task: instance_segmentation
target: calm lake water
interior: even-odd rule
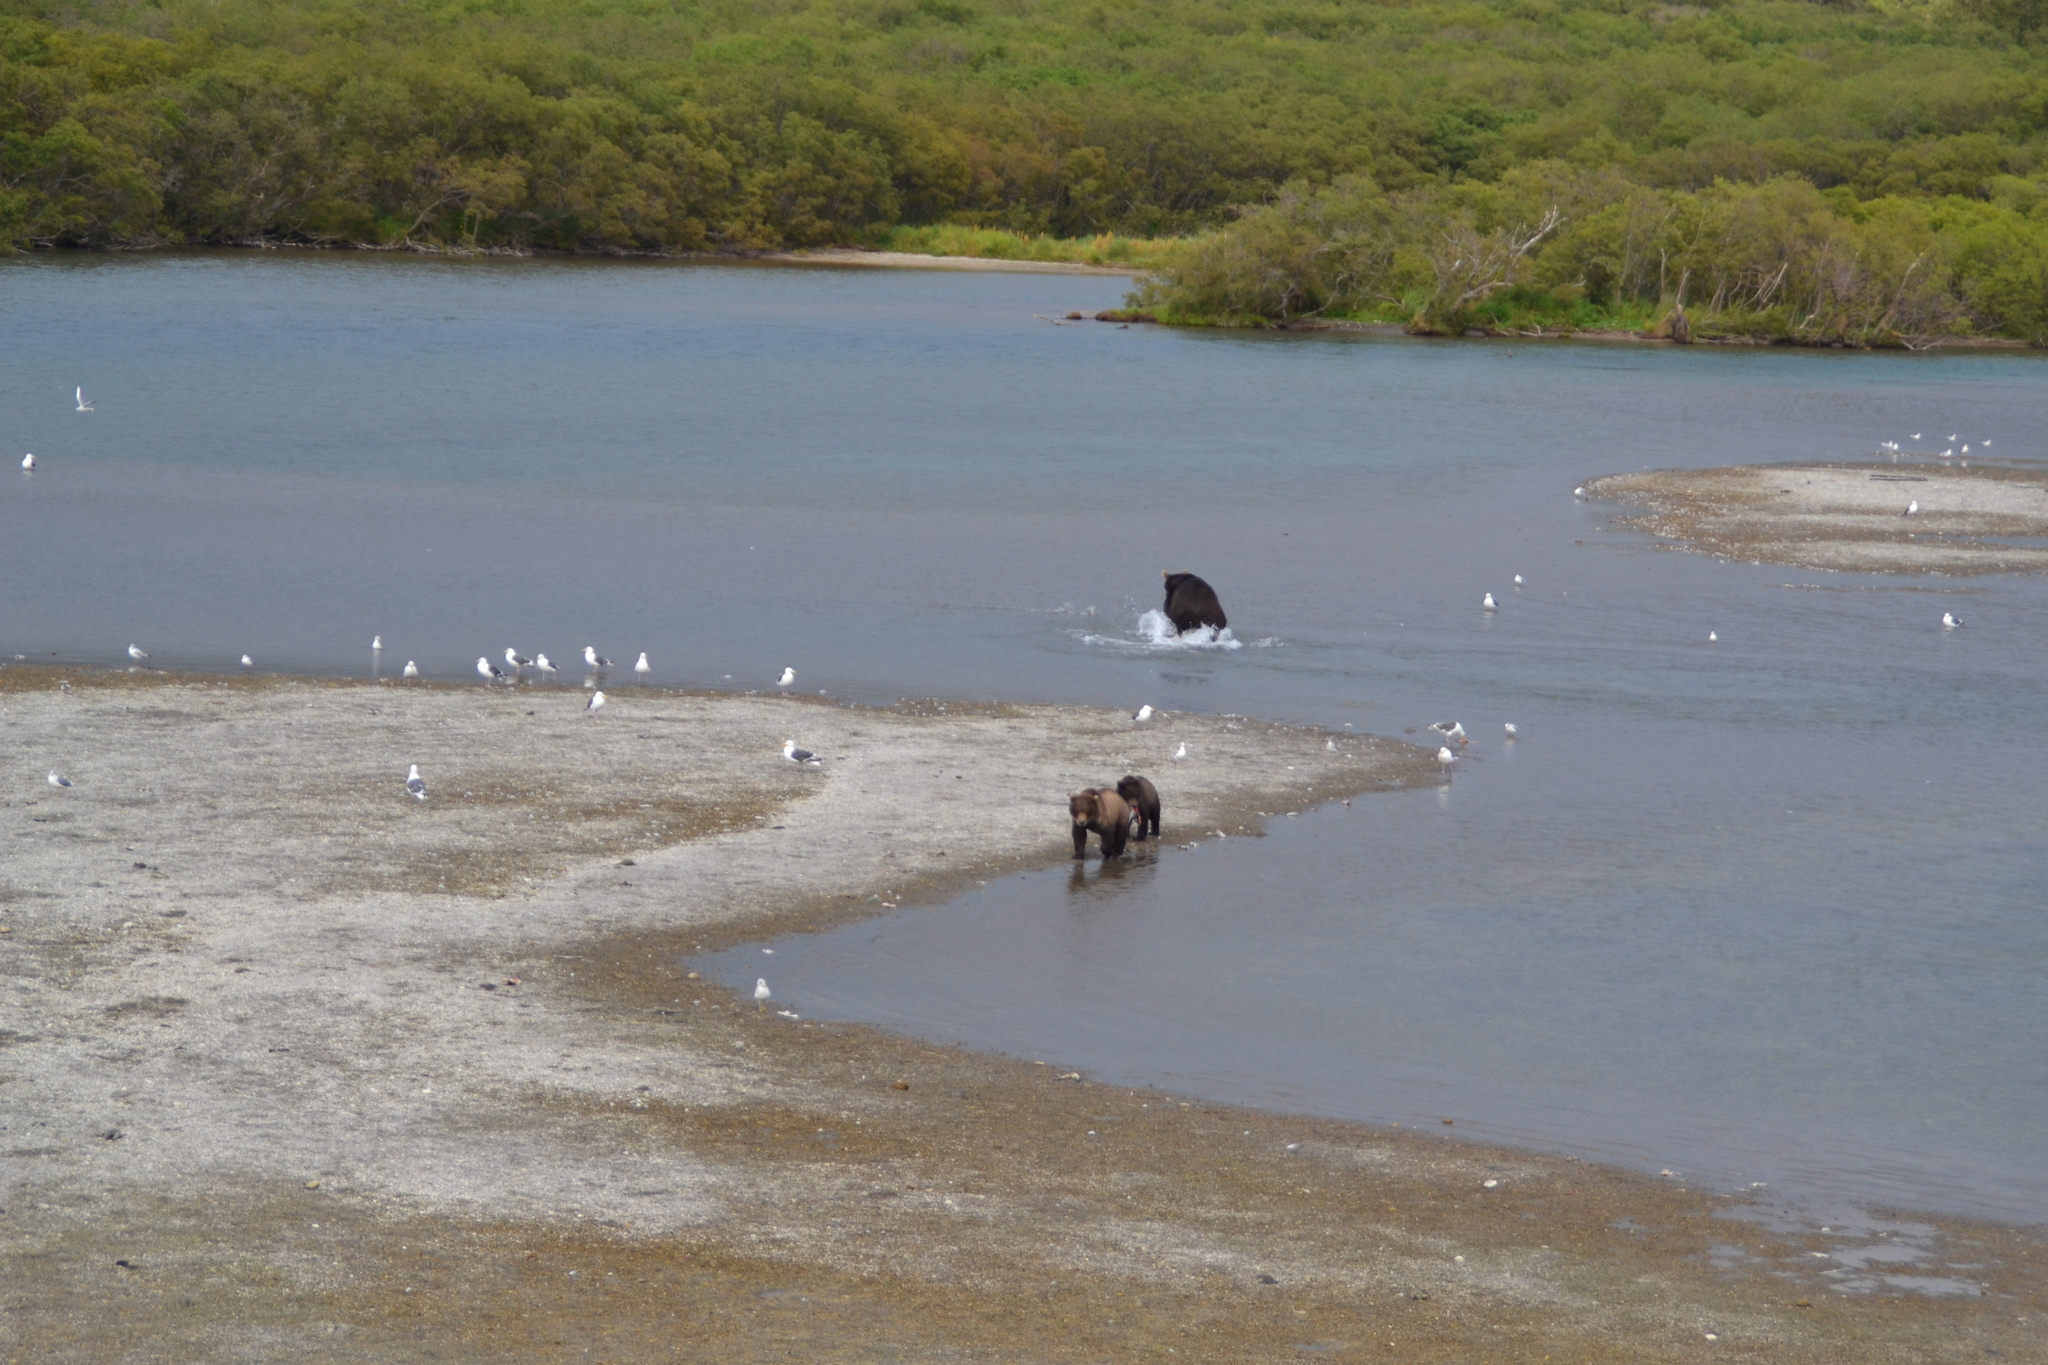
[[[479,653],[650,654],[662,685],[765,688],[784,665],[840,698],[1014,698],[1230,712],[1394,734],[1457,717],[1476,738],[1448,791],[1378,796],[1276,822],[1271,836],[1005,880],[952,904],[777,945],[775,992],[793,1007],[1272,1107],[1435,1126],[1774,1191],[1815,1206],[1849,1200],[2048,1222],[2048,854],[2048,582],[1814,574],[1657,551],[1570,494],[1587,476],[1642,467],[1864,456],[1880,439],[1955,433],[2013,460],[2043,458],[2048,361],[2028,354],[1894,356],[1187,333],[1035,319],[1116,303],[1124,282],[1096,277],[225,254],[0,262],[0,456],[0,652],[111,665],[134,640],[166,666],[364,674],[378,633],[383,667],[467,679]],[[1197,569],[1218,586],[1245,648],[1195,651],[1150,645],[1137,626],[1166,567]],[[771,961],[748,948],[710,965],[740,983]],[[13,782],[41,782],[43,755],[7,753]]]

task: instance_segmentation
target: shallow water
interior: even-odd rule
[[[779,945],[771,978],[792,1005],[1259,1104],[1460,1129],[1805,1196],[2048,1220],[2048,1143],[2035,1120],[2048,1087],[2048,860],[2042,853],[2048,594],[2041,580],[1890,579],[1728,564],[1651,549],[1569,491],[1594,474],[1652,466],[1862,455],[1888,436],[1992,438],[2001,458],[2041,458],[2044,362],[2030,355],[1875,356],[1184,333],[1034,319],[1114,303],[1122,283],[1099,278],[224,254],[0,263],[11,344],[0,393],[9,439],[44,466],[0,481],[5,653],[114,664],[134,639],[160,664],[359,674],[416,658],[431,675],[467,678],[479,653],[650,654],[660,684],[764,688],[789,663],[805,688],[870,702],[936,694],[1225,711],[1393,734],[1455,716],[1475,737],[1447,792],[1391,795],[1276,820],[1271,836],[1007,880],[950,905]],[[1177,649],[1139,630],[1165,567],[1198,569],[1222,592],[1239,649]],[[747,949],[714,965],[748,983],[766,959]],[[40,782],[45,755],[13,753],[15,782]]]

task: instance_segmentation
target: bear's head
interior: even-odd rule
[[[1099,821],[1101,811],[1100,791],[1094,788],[1088,788],[1070,797],[1070,813],[1075,826],[1089,826]]]
[[[1118,781],[1116,791],[1128,803],[1136,808],[1143,796],[1143,790],[1140,779],[1135,776],[1127,776]]]

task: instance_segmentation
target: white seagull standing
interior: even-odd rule
[[[606,696],[600,689],[593,692],[585,707],[586,712],[594,713],[602,709],[606,703]]]
[[[93,403],[83,398],[82,387],[75,388],[75,398],[76,406],[75,411],[82,412],[93,412]]]
[[[594,670],[609,668],[612,664],[611,660],[597,654],[593,647],[586,645],[584,652],[584,657],[587,665]]]
[[[782,751],[787,762],[798,767],[822,767],[822,760],[813,752],[798,747],[793,739],[786,739]]]
[[[1482,607],[1484,611],[1491,612],[1497,610],[1497,605],[1490,591],[1484,594],[1482,600]]]
[[[1505,738],[1511,741],[1518,738],[1518,727],[1512,722],[1504,722]]]
[[[253,668],[253,659],[249,654],[245,653],[240,656],[241,666],[245,669]]]
[[[1179,745],[1176,751],[1172,756],[1172,761],[1177,762],[1182,762],[1186,760],[1188,756],[1187,744],[1183,741]]]
[[[1716,632],[1710,630],[1709,634],[1707,638],[1709,643],[1714,643],[1718,642],[1718,636]]]
[[[534,666],[544,677],[552,675],[558,672],[557,666],[552,663],[544,652],[538,652],[534,658]]]
[[[766,1002],[772,998],[772,994],[764,978],[757,978],[757,982],[752,995],[757,1003],[757,1011],[764,1011]]]
[[[515,649],[508,646],[503,655],[506,663],[512,666],[515,677],[523,676],[524,669],[532,665],[533,661],[517,654]]]
[[[420,673],[416,661],[408,660],[402,672],[402,676],[407,679],[418,680]]]
[[[1154,713],[1153,707],[1149,704],[1143,704],[1132,716],[1134,723],[1141,724],[1149,720]]]
[[[373,652],[381,652],[383,648],[383,643],[380,634],[373,636],[372,646]]]
[[[61,775],[54,768],[48,775],[47,779],[48,785],[54,788],[68,789],[74,786],[71,780]]]
[[[1456,761],[1456,756],[1448,746],[1440,747],[1437,756],[1438,764],[1448,767]]]
[[[777,687],[788,688],[794,684],[796,677],[796,673],[793,667],[786,666],[777,682]]]
[[[148,659],[150,655],[132,643],[127,648],[127,653],[132,660],[139,661]]]
[[[1961,627],[1964,623],[1961,619],[1948,612],[1944,612],[1942,618],[1942,625],[1945,630]]]
[[[491,663],[487,657],[480,656],[476,664],[476,670],[488,685],[502,680],[504,676],[503,671]]]
[[[1909,503],[1902,515],[1906,516],[1910,516],[1918,513],[1919,509],[1917,500],[1909,500]]]
[[[647,681],[651,673],[651,668],[646,651],[641,651],[634,668],[637,680],[644,685]]]
[[[1524,585],[1524,581],[1523,576],[1518,573],[1513,576],[1513,584],[1518,588]]]
[[[409,771],[405,784],[406,791],[420,802],[424,802],[427,798],[426,786],[420,774],[418,764],[413,764],[408,767]]]
[[[26,453],[21,463],[21,467],[24,471],[32,472],[36,469],[37,465],[36,457],[31,453]]]

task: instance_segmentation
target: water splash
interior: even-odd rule
[[[1203,626],[1186,632],[1177,632],[1171,622],[1160,609],[1146,610],[1138,619],[1134,636],[1116,636],[1084,633],[1080,638],[1084,644],[1151,652],[1171,652],[1201,650],[1235,651],[1244,648],[1246,643],[1237,639],[1228,627],[1221,629]],[[1278,641],[1269,639],[1253,642],[1258,645],[1269,645]]]

